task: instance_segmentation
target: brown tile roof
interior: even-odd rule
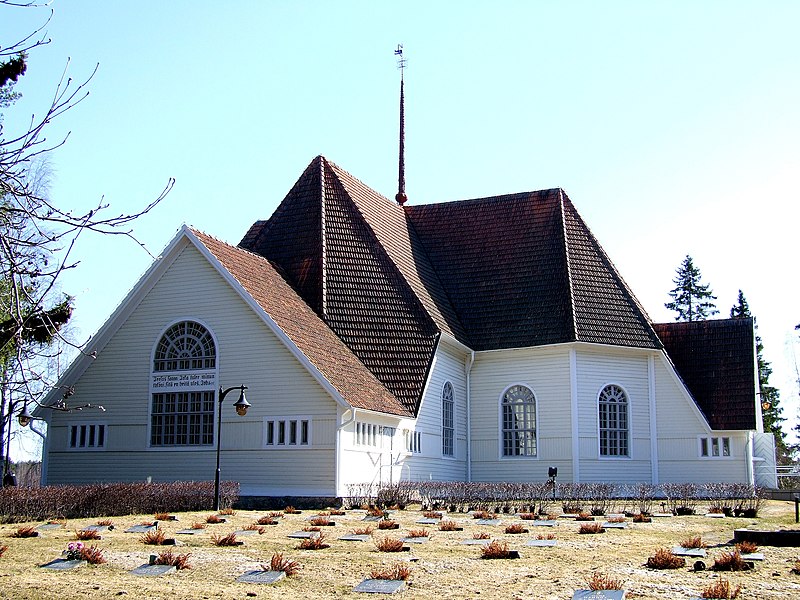
[[[653,324],[678,373],[712,428],[719,430],[756,430],[756,375],[753,320],[749,318]]]
[[[410,416],[411,412],[391,394],[286,282],[269,261],[243,249],[231,246],[199,231],[191,230],[196,237],[270,317],[348,403],[358,408],[405,416]]]

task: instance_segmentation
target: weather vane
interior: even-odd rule
[[[398,192],[395,197],[396,201],[402,206],[408,200],[405,190],[404,146],[404,71],[406,64],[406,60],[403,56],[403,48],[402,44],[398,44],[394,52],[397,57],[397,66],[401,71],[400,102],[400,120],[399,143],[399,163],[398,186]]]
[[[405,66],[407,61],[403,56],[403,44],[398,44],[396,49],[395,49],[394,53],[397,57],[397,68],[401,70],[401,79],[402,79],[404,71]]]

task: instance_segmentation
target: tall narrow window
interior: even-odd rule
[[[536,429],[536,405],[534,393],[527,387],[520,385],[515,385],[506,390],[502,398],[502,426],[503,456],[537,456]]]
[[[446,382],[443,388],[442,395],[442,454],[445,456],[454,456],[454,393],[453,388],[450,382]]]
[[[600,455],[610,457],[629,457],[628,399],[622,388],[616,385],[607,385],[600,393],[598,403]]]

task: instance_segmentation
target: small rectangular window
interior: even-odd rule
[[[265,446],[308,446],[310,443],[310,419],[294,418],[278,418],[274,419],[265,420],[264,442]]]
[[[285,445],[286,433],[286,421],[278,421],[278,445]]]
[[[711,438],[712,456],[717,457],[720,455],[719,442],[719,438]]]
[[[81,424],[79,425],[71,425],[69,429],[69,447],[73,449],[97,449],[104,448],[105,444],[105,424]]]
[[[308,422],[306,419],[301,422],[301,445],[308,445],[309,441],[308,435],[309,431]]]
[[[267,424],[266,437],[266,441],[267,445],[274,445],[274,425],[275,425],[274,421],[268,421]]]
[[[730,457],[730,438],[726,437],[722,438],[722,455],[726,457]]]
[[[297,445],[297,420],[293,420],[289,422],[289,445]]]
[[[706,438],[701,438],[700,442],[701,446],[701,456],[707,457],[709,455],[708,444],[708,439]]]

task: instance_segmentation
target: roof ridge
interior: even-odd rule
[[[562,188],[558,188],[559,200],[559,213],[561,221],[561,233],[563,237],[563,244],[562,246],[564,250],[567,274],[567,282],[569,290],[569,297],[571,327],[573,338],[577,342],[579,338],[576,315],[575,296],[573,284],[573,278],[569,247],[570,246],[564,209],[564,199],[565,195]]]

